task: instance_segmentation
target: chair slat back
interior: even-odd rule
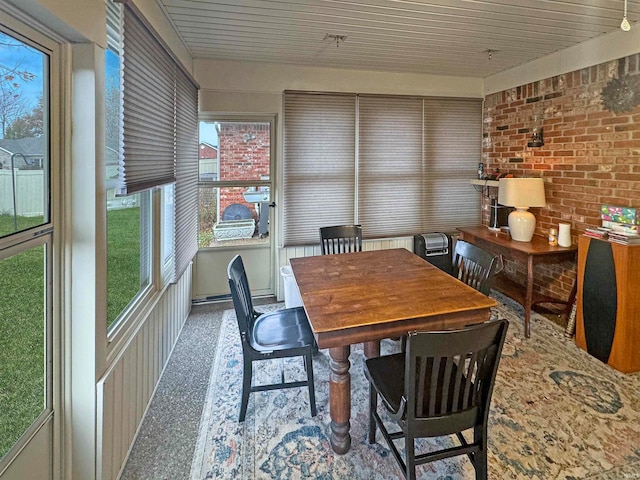
[[[231,261],[228,266],[228,279],[239,329],[242,337],[246,334],[251,325],[254,315],[253,316],[254,309],[247,276],[242,259],[240,255],[236,255]]]
[[[488,409],[495,376],[508,324],[507,320],[500,320],[453,331],[412,333],[408,337],[405,366],[405,397],[407,401],[407,421],[414,419],[449,416],[475,410],[482,411]]]
[[[498,268],[500,257],[492,254],[475,245],[462,240],[457,240],[453,257],[452,274],[461,281],[486,295],[490,293],[492,277],[498,272]]]
[[[320,227],[321,246],[323,255],[332,254],[337,254],[362,251],[362,227],[359,225],[344,225],[340,226]]]

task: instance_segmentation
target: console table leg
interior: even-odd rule
[[[350,427],[350,376],[349,372],[350,364],[349,360],[350,346],[336,347],[329,349],[330,359],[330,404],[331,430],[330,443],[334,451],[338,454],[344,454],[348,452],[351,446]]]
[[[533,260],[533,256],[529,254],[527,264],[527,277],[526,290],[525,303],[524,307],[525,313],[524,325],[525,329],[525,337],[528,338],[530,337],[530,324],[531,312],[533,297],[533,269],[534,265]]]

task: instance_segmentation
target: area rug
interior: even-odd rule
[[[493,294],[500,303],[493,314],[511,321],[494,390],[489,427],[489,470],[491,479],[601,479],[640,478],[640,374],[624,375],[595,359],[575,346],[573,340],[565,337],[561,328],[541,315],[532,314],[531,339],[524,338],[523,309],[509,298]],[[251,394],[245,423],[238,423],[242,378],[242,354],[234,311],[225,312],[192,466],[191,479],[321,479],[402,479],[402,475],[379,433],[375,445],[367,443],[368,387],[363,371],[362,346],[353,346],[350,357],[352,402],[351,423],[352,449],[345,455],[335,455],[329,444],[329,416],[328,393],[329,360],[327,352],[322,351],[313,358],[318,415],[311,418],[307,388],[261,392]],[[472,465],[465,456],[418,466],[418,479],[451,480],[475,478]],[[259,362],[254,372],[254,384],[278,380],[282,364],[287,379],[304,379],[304,368],[300,359]],[[421,442],[420,449],[440,448],[453,445],[453,440],[444,437]],[[382,354],[398,351],[398,342],[384,340]],[[281,307],[275,306],[262,307],[263,311]]]

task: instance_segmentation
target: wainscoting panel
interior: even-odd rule
[[[192,270],[190,266],[177,283],[169,286],[126,346],[97,385],[98,418],[97,423],[98,446],[97,451],[97,480],[115,480],[123,467],[155,388],[190,310],[191,304],[191,286]]]

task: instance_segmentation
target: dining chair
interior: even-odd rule
[[[244,422],[250,393],[260,391],[300,387],[308,386],[311,415],[316,416],[316,409],[312,357],[316,346],[313,333],[303,307],[287,308],[265,313],[259,313],[254,309],[247,276],[241,256],[237,254],[229,263],[227,273],[243,349],[243,381],[239,421]],[[253,362],[288,357],[302,357],[307,376],[306,381],[285,382],[284,368],[281,364],[280,383],[252,386]]]
[[[474,467],[477,479],[487,479],[487,429],[492,392],[508,324],[505,319],[451,331],[413,332],[409,334],[406,352],[368,359],[365,363],[365,372],[370,384],[370,410],[368,440],[370,444],[375,443],[376,427],[378,427],[407,479],[415,480],[417,465],[460,455],[467,454]],[[435,451],[416,453],[415,440],[419,438],[449,436],[457,436],[459,445]],[[378,395],[387,415],[398,430],[390,432],[378,412]],[[404,439],[405,455],[404,460],[394,440]]]
[[[343,225],[339,226],[329,226],[320,228],[321,247],[323,255],[332,254],[336,254],[362,251],[362,229],[361,225]]]
[[[452,260],[452,275],[460,280],[484,294],[489,295],[493,279],[503,268],[503,262],[502,255],[494,255],[477,246],[462,240],[457,240],[456,243]]]

